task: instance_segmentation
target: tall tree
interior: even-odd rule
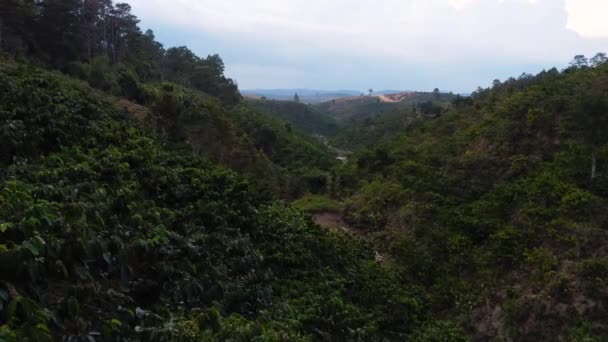
[[[176,47],[168,49],[164,57],[163,70],[164,79],[183,85],[190,86],[190,76],[192,75],[196,63],[199,59],[191,50],[184,46],[180,47]]]
[[[589,63],[588,59],[583,55],[576,55],[572,61],[570,63],[570,67],[574,69],[579,69],[587,67]]]
[[[107,41],[106,26],[107,15],[113,7],[112,0],[84,0],[82,6],[82,11],[83,27],[85,31],[86,47],[87,57],[89,60],[101,53],[102,53],[101,49],[106,46]]]
[[[110,13],[110,37],[111,57],[114,62],[117,62],[132,57],[130,47],[135,44],[135,43],[141,34],[141,32],[138,26],[139,20],[131,12],[131,6],[125,3],[117,3]]]
[[[12,55],[21,55],[31,53],[35,46],[33,31],[36,10],[34,0],[4,0],[0,2],[0,51]]]
[[[598,53],[590,60],[591,64],[591,66],[596,67],[608,62],[608,57],[606,53],[605,53],[599,52],[601,53]]]
[[[37,38],[39,44],[53,66],[60,68],[66,67],[69,62],[82,60],[86,37],[83,33],[87,31],[83,22],[81,14],[82,10],[82,4],[80,0],[46,0],[40,3],[40,15],[38,23]]]
[[[134,46],[132,47],[134,60],[132,62],[135,66],[135,70],[140,79],[145,82],[156,80],[161,80],[162,66],[162,62],[164,58],[165,51],[162,44],[156,41],[153,31],[147,30],[143,35],[139,35],[138,39],[134,42]]]

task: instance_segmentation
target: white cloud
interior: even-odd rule
[[[604,38],[608,37],[608,21],[607,17],[608,13],[608,1],[604,0],[566,0],[566,10],[568,14],[568,19],[567,28],[578,33],[582,36],[588,38]]]
[[[461,9],[470,4],[475,0],[448,0],[449,4],[454,7],[458,9]]]
[[[608,11],[608,0],[326,0],[127,0],[145,25],[168,27],[195,37],[197,31],[222,43],[220,49],[200,41],[198,54],[217,52],[224,56],[230,52],[231,58],[226,59],[228,68],[237,79],[253,79],[262,74],[276,75],[283,72],[293,79],[306,77],[303,64],[316,65],[315,73],[323,69],[318,66],[347,64],[368,65],[370,70],[379,65],[399,65],[400,70],[413,70],[422,66],[428,70],[442,70],[447,73],[449,68],[474,69],[481,66],[542,65],[549,67],[561,62],[565,65],[575,53],[590,55],[608,47],[608,21],[602,18]],[[275,60],[280,60],[282,70],[275,69]]]
[[[359,56],[379,56],[416,62],[450,58],[461,60],[471,55],[522,58],[541,60],[550,55],[571,55],[577,51],[569,51],[576,37],[569,35],[565,28],[564,11],[556,12],[554,5],[564,0],[382,0],[377,1],[353,0],[258,0],[130,0],[137,15],[198,30],[271,44],[289,54],[318,51]],[[586,37],[599,38],[608,31],[608,21],[600,17],[608,11],[608,0],[567,0],[568,28]]]
[[[458,9],[462,9],[471,4],[477,1],[478,0],[447,0],[449,4],[453,7]],[[527,1],[532,4],[534,4],[539,0],[519,0],[522,1]],[[503,3],[506,1],[504,0],[481,0],[484,1],[498,1],[499,3]]]

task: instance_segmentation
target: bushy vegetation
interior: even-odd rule
[[[138,25],[139,19],[131,13],[131,6],[125,3],[115,3],[111,0],[7,0],[0,3],[1,28],[0,53],[17,58],[25,58],[65,72],[89,82],[93,87],[124,96],[136,79],[145,83],[167,81],[193,88],[219,98],[225,104],[236,104],[240,99],[236,83],[224,76],[224,63],[218,55],[212,55],[201,59],[186,47],[177,47],[166,49],[156,40],[153,31],[142,32]]]
[[[184,47],[165,50],[150,31],[142,33],[127,4],[115,4],[110,0],[9,0],[0,2],[0,53],[9,59],[0,61],[0,341],[225,341],[381,341],[550,340],[601,341],[608,333],[608,232],[608,137],[608,58],[602,53],[590,60],[578,55],[567,70],[553,70],[498,82],[467,97],[439,93],[417,93],[402,103],[382,102],[372,96],[330,102],[315,108],[295,102],[259,101],[244,104],[233,81],[225,77],[223,63],[217,54],[202,59]],[[307,213],[339,213],[356,235],[318,227]],[[342,165],[326,141],[307,134],[334,135],[332,144],[358,150]]]
[[[346,234],[321,229],[296,210],[277,204],[240,176],[189,153],[163,146],[158,139],[91,89],[40,70],[22,66],[4,65],[0,70],[0,138],[4,147],[0,159],[0,339],[9,341],[94,340],[269,340],[404,339],[428,319],[426,297],[414,287],[400,285],[398,273],[388,266],[375,262],[371,246]]]
[[[416,113],[411,109],[397,109],[384,113],[378,113],[361,120],[353,120],[343,124],[338,133],[329,140],[332,145],[351,150],[358,150],[372,147],[382,143],[381,141],[390,139],[407,130],[412,126],[418,124],[426,118]]]
[[[339,213],[341,209],[341,204],[335,200],[326,196],[318,195],[307,195],[293,202],[292,206],[305,212],[311,213],[322,212],[332,212]]]
[[[437,90],[434,92],[416,92],[407,94],[397,102],[386,102],[375,96],[369,96],[351,97],[333,100],[316,105],[321,112],[331,114],[339,120],[347,122],[364,120],[379,114],[388,113],[398,110],[408,109],[413,111],[431,115],[440,113],[450,101],[457,96],[450,94],[442,93]]]
[[[337,163],[335,153],[325,145],[318,138],[306,135],[292,129],[288,122],[279,120],[266,113],[243,104],[231,111],[233,121],[247,133],[257,150],[261,151],[279,169],[274,175],[267,175],[262,177],[274,179],[278,178],[282,180],[283,188],[281,192],[287,198],[296,198],[307,192],[320,194],[328,191],[331,171]]]
[[[252,99],[245,101],[253,107],[271,115],[274,117],[288,122],[291,128],[312,135],[316,134],[326,136],[331,136],[337,133],[338,129],[338,124],[335,118],[330,114],[321,112],[314,106],[295,101],[263,100],[257,100]]]
[[[33,1],[11,0],[0,4],[0,54],[57,70],[86,82],[107,97],[111,95],[118,97],[119,106],[145,123],[165,143],[176,149],[189,149],[194,156],[201,156],[258,180],[260,187],[272,193],[291,198],[307,191],[321,192],[319,184],[311,184],[310,178],[326,178],[334,160],[334,154],[319,141],[305,136],[299,131],[292,131],[286,123],[273,119],[272,114],[251,111],[238,107],[241,98],[235,83],[224,76],[224,63],[217,54],[201,59],[186,47],[166,48],[156,41],[153,31],[142,32],[128,4],[103,0]]]
[[[382,102],[376,97],[367,97],[337,100],[319,105],[320,111],[326,111],[340,119],[339,131],[331,137],[330,143],[335,146],[349,150],[356,150],[373,147],[381,144],[383,140],[388,140],[427,120],[435,118],[453,107],[452,101],[460,98],[451,94],[437,93],[430,93],[418,92],[407,95],[399,102]]]
[[[476,339],[553,340],[575,337],[578,341],[608,334],[608,327],[599,317],[605,316],[606,293],[603,289],[606,263],[608,174],[605,170],[605,162],[608,158],[606,141],[599,132],[608,124],[608,64],[601,62],[592,66],[576,65],[562,72],[553,69],[534,76],[527,75],[494,84],[493,89],[479,89],[469,102],[459,98],[453,109],[439,117],[413,127],[378,146],[360,152],[337,172],[336,184],[345,200],[345,215],[352,225],[378,233],[378,242],[394,259],[407,283],[425,286],[435,313],[450,312],[449,317],[460,321]]]

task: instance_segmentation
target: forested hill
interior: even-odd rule
[[[602,341],[608,333],[606,321],[608,268],[608,171],[608,141],[602,132],[608,127],[608,64],[605,54],[599,54],[590,62],[580,56],[564,71],[552,70],[495,83],[491,89],[479,89],[470,100],[455,102],[451,110],[434,119],[412,127],[389,140],[361,152],[338,172],[336,181],[344,202],[344,214],[349,223],[377,237],[377,242],[395,259],[405,283],[427,287],[435,314],[449,313],[469,326],[475,340]]]
[[[166,48],[154,39],[153,31],[142,32],[138,25],[139,21],[128,4],[102,0],[48,0],[42,1],[20,0],[8,0],[0,3],[0,51],[5,57],[61,72],[67,75],[84,81],[107,96],[114,96],[120,107],[146,123],[162,141],[177,149],[190,149],[194,155],[202,156],[254,178],[272,192],[290,198],[324,186],[326,177],[335,160],[335,155],[320,142],[288,127],[287,123],[268,114],[251,108],[243,103],[235,82],[225,77],[223,60],[216,54],[200,58],[186,47]]]
[[[286,101],[262,99],[249,99],[246,101],[254,107],[266,112],[275,117],[289,122],[292,128],[305,132],[311,135],[317,135],[330,136],[336,134],[338,130],[338,123],[336,119],[332,114],[323,112],[319,110],[315,107],[298,101]]]
[[[295,102],[244,101],[218,55],[199,57],[186,47],[166,48],[154,39],[153,31],[142,32],[128,4],[102,0],[1,0],[0,15],[0,341],[510,341],[604,341],[608,333],[608,139],[608,58],[602,53],[589,60],[578,55],[569,68],[506,80],[466,97],[439,93],[418,93],[419,99],[397,104],[363,96],[359,104],[328,103],[314,107]],[[336,153],[311,133],[333,136],[329,142],[357,150],[344,161],[336,162]]]
[[[0,14],[2,18],[0,25],[2,36],[0,47],[3,54],[19,58],[26,58],[88,81],[95,87],[113,93],[119,93],[135,78],[145,82],[167,81],[199,90],[219,98],[225,103],[232,104],[238,102],[240,97],[236,84],[224,76],[224,64],[218,55],[211,55],[201,59],[186,47],[177,47],[166,49],[155,38],[154,33],[150,30],[142,32],[138,25],[139,21],[131,12],[131,7],[125,3],[114,3],[110,0],[45,0],[41,1],[27,0],[3,0],[0,4]]]
[[[335,163],[334,154],[317,140],[298,133],[286,123],[240,102],[235,83],[223,76],[223,63],[217,55],[199,58],[186,48],[163,49],[150,30],[142,34],[128,5],[106,1],[46,0],[42,1],[10,0],[0,2],[1,59],[0,64],[0,307],[0,341],[115,341],[286,340],[290,341],[400,339],[438,329],[458,335],[461,331],[449,323],[435,322],[426,313],[425,297],[418,288],[400,285],[394,269],[376,262],[371,245],[342,232],[321,229],[302,213],[278,202],[309,192],[324,193],[329,187],[329,174]]]
[[[426,321],[424,298],[415,287],[398,287],[397,274],[374,261],[372,247],[346,234],[325,230],[316,226],[300,212],[278,204],[245,178],[184,151],[170,149],[95,91],[71,81],[24,65],[0,65],[0,137],[3,147],[0,160],[0,341],[107,340],[191,341],[210,340],[280,340],[405,338]],[[392,307],[377,307],[391,302]]]

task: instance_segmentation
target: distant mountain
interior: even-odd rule
[[[292,100],[297,92],[301,102],[308,103],[319,103],[328,101],[339,98],[346,97],[358,96],[363,92],[354,90],[321,90],[302,88],[296,88],[292,89],[257,89],[241,90],[241,94],[245,97],[252,98],[263,98],[278,100]]]
[[[412,109],[422,103],[429,102],[436,102],[449,103],[455,95],[446,93],[441,93],[437,99],[434,94],[429,92],[404,92],[386,91],[386,94],[381,94],[385,92],[376,92],[371,96],[352,96],[335,99],[314,105],[322,112],[328,113],[340,121],[353,119],[360,120],[380,114],[390,112],[394,110]]]

